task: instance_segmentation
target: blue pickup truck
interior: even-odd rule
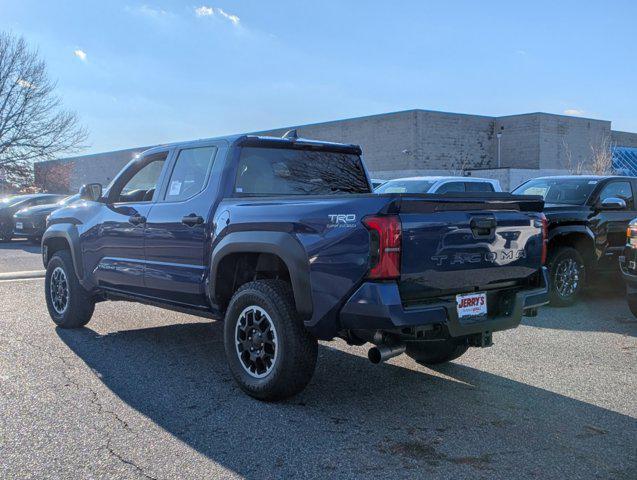
[[[492,193],[456,194],[449,196],[425,194],[374,194],[358,146],[302,139],[290,132],[281,138],[245,135],[175,144],[150,149],[131,161],[104,191],[98,183],[82,186],[81,201],[51,213],[42,239],[46,300],[52,320],[61,328],[80,328],[90,320],[96,303],[105,300],[135,301],[224,321],[224,341],[228,365],[239,386],[250,395],[263,400],[279,400],[298,393],[308,384],[316,365],[318,340],[343,339],[351,344],[373,343],[368,356],[376,364],[403,352],[423,364],[436,364],[457,358],[469,348],[491,346],[492,332],[517,327],[523,315],[532,315],[547,301],[546,226],[540,197]]]

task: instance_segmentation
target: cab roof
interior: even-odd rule
[[[145,155],[162,152],[167,149],[195,147],[211,142],[225,142],[231,146],[268,146],[282,148],[286,147],[295,148],[307,148],[321,150],[337,151],[361,155],[362,151],[359,145],[324,141],[302,138],[274,137],[270,136],[241,134],[208,138],[181,142],[177,142],[160,145],[150,148],[139,155]]]

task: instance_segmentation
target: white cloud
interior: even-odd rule
[[[527,54],[526,50],[525,50],[520,49],[516,51],[516,54],[521,56],[525,56]]]
[[[226,12],[220,8],[217,9],[217,10],[219,14],[230,21],[235,25],[238,25],[241,19],[237,16]]]
[[[73,53],[74,55],[82,61],[85,62],[87,61],[87,53],[80,49],[76,49]]]
[[[134,10],[138,13],[149,17],[156,18],[168,15],[167,11],[160,8],[154,7],[144,4]]]
[[[236,15],[229,13],[220,8],[207,6],[204,5],[199,7],[195,8],[195,12],[196,16],[200,17],[204,17],[217,15],[231,22],[233,25],[238,26],[240,22],[240,18]]]
[[[214,11],[213,7],[204,6],[200,6],[200,7],[195,8],[195,14],[199,17],[207,16],[211,16],[214,15]]]
[[[566,115],[575,116],[581,116],[585,115],[586,112],[584,110],[578,109],[566,109],[562,112]]]

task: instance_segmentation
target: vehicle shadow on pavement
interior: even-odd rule
[[[354,477],[371,476],[414,477],[426,473],[431,477],[450,478],[498,473],[501,478],[595,477],[634,478],[637,468],[632,446],[637,435],[637,422],[631,417],[458,363],[441,366],[435,372],[408,361],[408,368],[391,364],[372,366],[366,358],[328,346],[321,346],[316,374],[305,392],[283,403],[263,403],[247,397],[236,387],[226,367],[221,323],[200,322],[100,334],[88,328],[72,331],[57,329],[58,336],[77,354],[118,398],[193,449],[222,466],[247,477]],[[156,457],[170,459],[170,451],[161,452],[161,442],[146,445]],[[161,463],[154,461],[145,469],[161,479]],[[127,426],[134,434],[139,425],[130,420]]]
[[[534,327],[576,331],[591,331],[613,333],[630,336],[637,336],[637,320],[629,310],[626,300],[622,294],[591,290],[584,295],[574,306],[560,308],[548,306],[540,308],[540,314],[536,317],[523,317],[522,324]]]
[[[29,241],[25,240],[14,240],[10,242],[0,242],[0,250],[19,250],[24,251],[30,253],[35,253],[39,254],[41,251],[41,246],[38,244],[34,244]]]

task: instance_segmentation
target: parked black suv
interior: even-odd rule
[[[618,261],[626,242],[626,231],[629,221],[637,216],[636,204],[637,178],[617,176],[552,176],[529,180],[515,189],[513,194],[530,195],[541,195],[545,201],[544,211],[549,223],[548,265],[551,282],[551,304],[558,306],[570,305],[576,300],[588,278],[607,271],[618,271]]]

